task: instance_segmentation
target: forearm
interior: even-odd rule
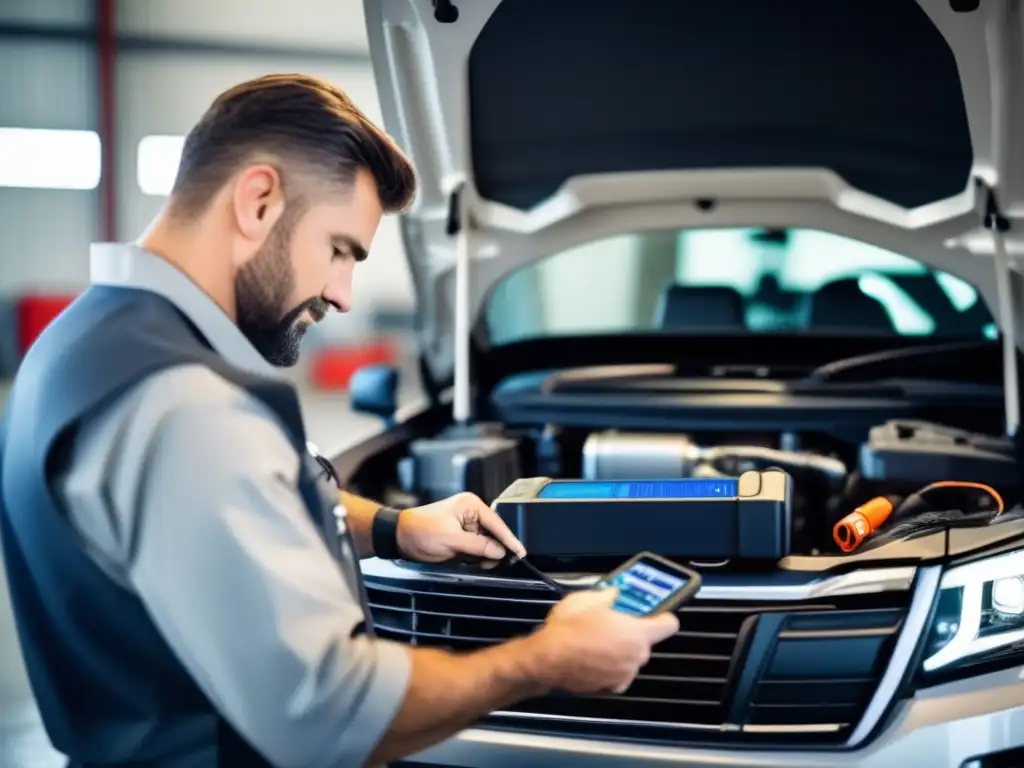
[[[379,766],[420,751],[467,727],[482,716],[521,700],[548,693],[548,688],[541,680],[545,665],[540,637],[533,635],[473,653],[457,654],[431,649],[409,648],[412,665],[410,681],[403,703],[380,743],[372,754],[369,765]]]
[[[381,505],[375,502],[345,491],[340,491],[341,504],[346,509],[348,529],[358,558],[368,558],[374,556],[372,540],[372,527],[373,519]]]

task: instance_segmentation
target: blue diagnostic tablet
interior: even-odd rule
[[[494,502],[493,508],[533,555],[564,557],[611,555],[630,557],[637,552],[649,551],[680,558],[749,559],[778,559],[791,553],[791,481],[786,473],[775,469],[745,472],[738,477],[615,480],[611,481],[568,480],[539,477],[520,479],[508,487]]]

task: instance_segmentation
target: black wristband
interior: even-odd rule
[[[397,539],[398,522],[401,511],[393,508],[384,506],[379,509],[373,518],[371,530],[372,547],[377,558],[392,560],[400,559],[402,555],[399,549]]]

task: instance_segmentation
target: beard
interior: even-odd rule
[[[295,280],[289,253],[292,226],[283,217],[275,226],[256,256],[239,270],[235,283],[237,326],[245,336],[268,362],[279,367],[292,367],[298,362],[302,339],[310,324],[300,316],[307,311],[317,323],[327,314],[330,305],[320,297],[312,297],[293,307],[288,305],[294,292]]]

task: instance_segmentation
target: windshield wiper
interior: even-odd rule
[[[1001,381],[1001,364],[998,346],[988,339],[924,345],[883,351],[839,359],[814,369],[805,379],[805,383],[814,385],[845,380],[868,380],[881,376],[889,377],[928,378],[976,381]]]

